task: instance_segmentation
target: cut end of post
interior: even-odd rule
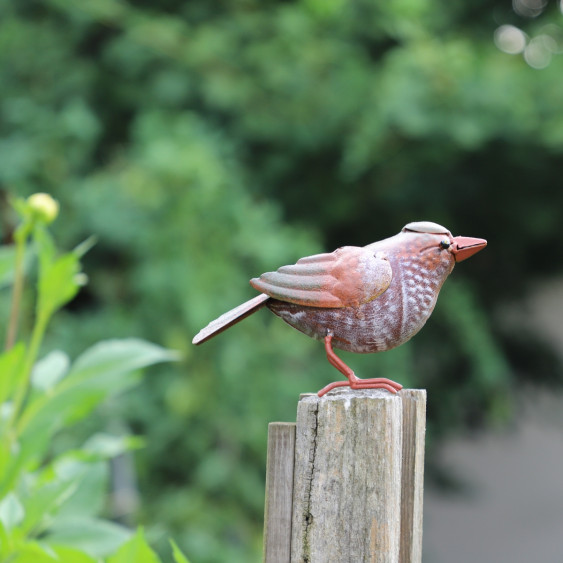
[[[426,390],[416,389],[403,389],[396,393],[392,393],[384,389],[375,388],[371,389],[352,389],[349,387],[339,387],[318,398],[317,393],[302,393],[300,396],[300,401],[306,400],[311,402],[311,399],[319,401],[344,400],[354,398],[383,398],[396,399],[400,397],[419,397],[422,392],[426,400]]]

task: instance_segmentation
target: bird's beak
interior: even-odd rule
[[[451,248],[451,251],[454,256],[456,262],[460,262],[470,257],[483,249],[487,245],[487,241],[483,239],[459,236],[453,238],[453,244]]]

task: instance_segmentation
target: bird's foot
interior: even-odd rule
[[[326,386],[318,392],[318,396],[321,397],[333,389],[339,387],[348,386],[352,389],[361,389],[380,388],[388,390],[392,393],[396,393],[402,389],[402,385],[386,378],[381,378],[361,379],[356,376],[351,368],[344,363],[334,352],[332,345],[333,333],[329,330],[325,340],[325,347],[328,361],[345,376],[347,377],[348,381],[344,381],[334,382]]]
[[[354,377],[356,378],[350,382],[350,387],[353,389],[360,389],[381,388],[386,389],[392,393],[396,393],[404,387],[401,384],[389,379],[385,378],[376,378],[362,379]]]
[[[352,374],[350,377],[349,381],[344,381],[334,382],[326,386],[318,392],[318,396],[321,397],[330,391],[335,388],[348,386],[352,389],[373,389],[378,388],[385,389],[392,393],[396,393],[402,389],[402,385],[387,378],[379,378],[361,379]]]

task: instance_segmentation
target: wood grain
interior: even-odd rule
[[[423,493],[424,479],[424,458],[426,419],[426,391],[407,389],[400,392],[403,408],[402,482],[401,493],[401,523],[400,552],[399,563],[420,563],[422,556]]]
[[[348,562],[397,563],[399,556],[401,521],[402,401],[400,396],[379,390],[357,390],[344,389],[335,391],[321,399],[314,395],[302,397],[298,405],[294,482],[291,563],[343,563]]]
[[[266,479],[266,487],[264,525],[264,540],[263,563],[290,563],[291,530],[295,439],[296,423],[285,423],[275,422],[268,425],[268,445]]]

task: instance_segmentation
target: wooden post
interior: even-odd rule
[[[264,563],[290,563],[291,526],[292,512],[295,439],[296,424],[275,422],[268,425],[268,443],[264,527],[264,540],[263,559]]]
[[[402,482],[401,499],[401,516],[400,563],[420,563],[422,559],[423,488],[424,484],[424,454],[426,423],[426,391],[405,389],[400,392],[403,408]]]
[[[264,562],[269,563],[353,563],[361,561],[377,563],[420,563],[422,539],[422,500],[426,393],[422,390],[404,390],[395,395],[379,390],[352,390],[343,387],[320,399],[315,395],[303,395],[298,405],[294,463],[291,535],[291,559],[287,555],[287,526],[283,524],[283,540],[276,540],[285,550],[278,556],[269,548],[273,513],[272,497],[278,498],[277,485],[271,472],[267,477],[267,489]],[[270,462],[274,451],[280,456],[279,446],[269,445],[268,468],[272,472]],[[284,495],[290,480],[282,470]],[[281,456],[287,461],[291,456],[285,452]],[[280,503],[287,507],[287,500]]]

